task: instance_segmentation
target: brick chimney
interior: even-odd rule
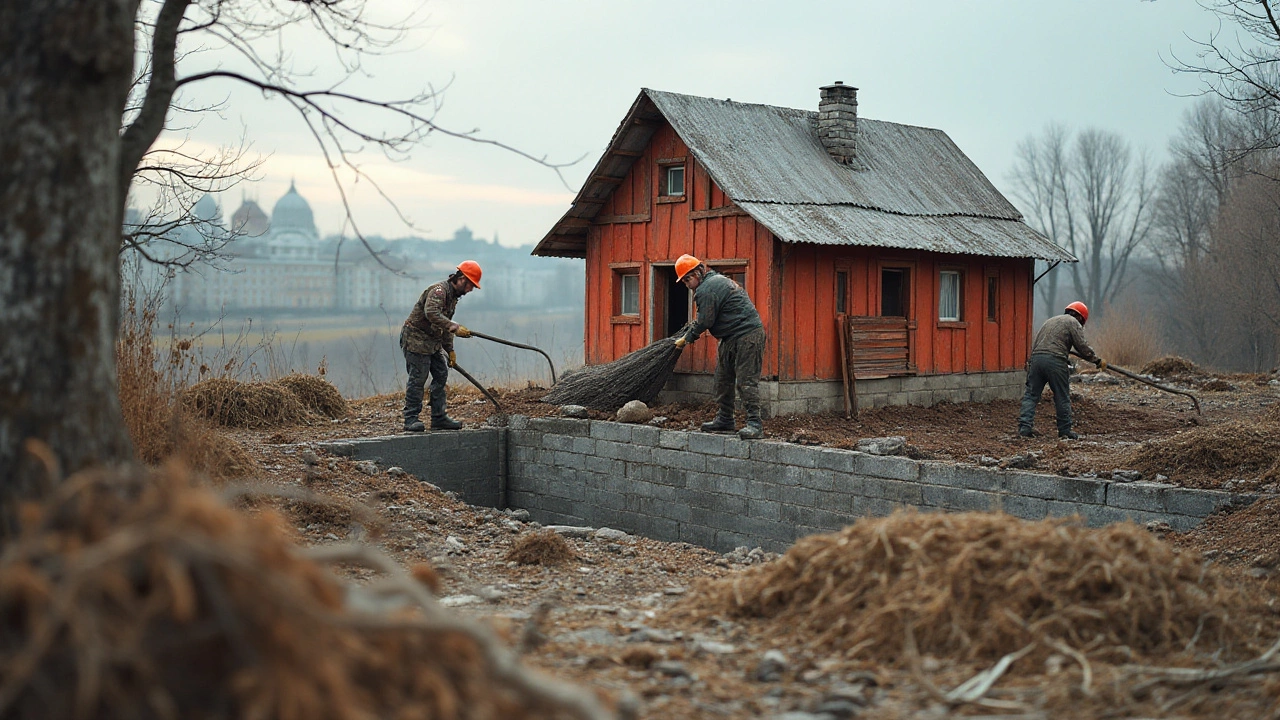
[[[833,84],[820,88],[820,99],[818,117],[818,135],[824,147],[835,161],[844,164],[854,163],[857,155],[857,88],[845,85],[839,80]]]

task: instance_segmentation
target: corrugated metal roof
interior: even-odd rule
[[[598,213],[597,195],[614,187],[595,176],[625,174],[635,157],[610,154],[629,143],[650,138],[653,131],[640,120],[656,111],[667,120],[728,197],[786,242],[880,246],[952,253],[1074,261],[1072,256],[1024,224],[1018,211],[941,130],[858,118],[858,163],[852,166],[836,163],[821,144],[816,131],[817,112],[742,103],[644,89],[569,211],[535,249],[534,254],[584,256],[586,236],[583,221]]]

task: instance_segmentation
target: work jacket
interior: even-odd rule
[[[1085,339],[1081,322],[1068,313],[1049,318],[1042,326],[1034,339],[1031,351],[1031,355],[1044,354],[1067,360],[1070,351],[1074,348],[1079,356],[1090,362],[1097,362],[1098,357]]]
[[[685,335],[686,342],[693,343],[705,330],[718,340],[729,340],[763,327],[761,319],[745,289],[729,278],[709,269],[703,277],[694,293],[694,299],[697,309],[697,317]]]
[[[447,280],[432,285],[425,290],[415,304],[404,324],[402,335],[402,345],[407,351],[419,354],[430,355],[442,350],[452,351],[454,337],[449,329],[460,296]]]

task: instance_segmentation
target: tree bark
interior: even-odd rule
[[[0,533],[11,534],[15,503],[42,492],[51,479],[46,467],[26,449],[28,439],[45,443],[63,471],[132,460],[132,446],[122,420],[117,391],[115,349],[120,294],[117,258],[126,188],[120,182],[121,139],[119,129],[131,77],[137,0],[5,0],[0,6],[0,181],[0,398]]]

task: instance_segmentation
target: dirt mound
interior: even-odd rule
[[[80,717],[111,718],[193,717],[208,718],[543,718],[585,715],[582,705],[594,702],[577,690],[555,687],[579,700],[576,713],[499,653],[492,640],[436,607],[420,584],[393,575],[382,588],[421,602],[420,613],[407,603],[395,615],[365,614],[346,605],[353,591],[287,541],[279,518],[267,512],[252,517],[229,509],[209,492],[193,488],[184,472],[170,467],[161,472],[126,474],[84,473],[67,479],[45,505],[26,508],[21,536],[7,545],[0,563],[0,715],[10,718]],[[376,599],[383,606],[398,595],[385,592]]]
[[[335,386],[320,377],[299,373],[292,373],[274,381],[294,393],[305,408],[322,416],[335,419],[345,417],[349,414],[350,410],[347,402]]]
[[[294,393],[284,386],[273,382],[255,382],[247,383],[225,378],[215,378],[199,382],[182,392],[182,404],[188,412],[226,427],[263,428],[304,423],[313,416]]]
[[[1140,374],[1162,377],[1181,375],[1201,375],[1205,372],[1191,361],[1178,356],[1165,356],[1147,363],[1140,370]]]
[[[1214,392],[1230,392],[1238,389],[1229,382],[1218,378],[1214,378],[1202,383],[1199,387],[1200,390]]]
[[[1125,647],[1144,657],[1182,650],[1192,641],[1200,647],[1242,647],[1251,631],[1234,617],[1246,605],[1244,599],[1194,552],[1180,553],[1135,524],[1123,523],[1092,530],[1062,519],[1028,522],[1000,514],[927,514],[900,512],[886,518],[865,518],[837,533],[803,537],[781,559],[702,586],[675,611],[705,617],[721,614],[769,619],[770,626],[819,652],[869,656],[889,664],[902,660],[909,632],[920,652],[964,660],[996,658],[1043,639],[1044,653],[1053,641],[1096,652]]]
[[[544,529],[526,534],[515,541],[504,557],[506,561],[527,565],[537,565],[550,566],[570,561],[577,557],[576,552],[562,536],[552,530]]]
[[[1152,477],[1158,472],[1171,477],[1177,474],[1180,484],[1193,487],[1214,488],[1229,480],[1238,479],[1246,481],[1242,489],[1251,489],[1259,484],[1280,479],[1280,427],[1267,423],[1232,421],[1192,429],[1174,436],[1146,443],[1132,451],[1126,459],[1128,465]]]

